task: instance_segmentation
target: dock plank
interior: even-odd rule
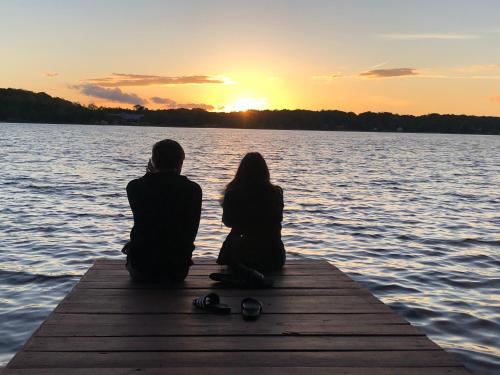
[[[226,270],[209,258],[197,259],[185,282],[174,284],[132,283],[121,260],[99,259],[88,271],[10,362],[2,374],[8,375],[55,374],[81,375],[147,374],[274,374],[324,374],[365,375],[465,374],[469,373],[454,356],[447,353],[336,267],[321,260],[291,260],[282,271],[268,275],[275,280],[274,288],[256,290],[227,288],[208,279],[207,274]],[[233,313],[225,316],[210,314],[192,307],[193,297],[215,291],[233,308]],[[259,320],[252,322],[243,321],[238,311],[240,302],[244,296],[256,296],[263,302],[263,313]]]
[[[91,280],[82,280],[79,284],[79,288],[104,289],[115,288],[122,289],[205,289],[209,288],[220,289],[226,289],[226,287],[207,278],[203,279],[189,279],[182,283],[173,284],[157,283],[134,283],[129,280],[118,279],[114,279],[97,281]],[[359,284],[353,281],[329,279],[329,280],[318,280],[313,276],[308,276],[299,278],[278,278],[274,280],[273,288],[295,288],[318,289],[333,289],[337,288],[341,289],[356,288],[360,288]]]
[[[366,337],[361,340],[357,337],[347,336],[311,336],[305,337],[289,336],[285,337],[275,336],[264,337],[260,336],[218,336],[210,337],[210,346],[203,340],[194,340],[188,336],[147,336],[129,337],[125,336],[109,337],[46,337],[40,336],[35,338],[25,347],[25,351],[46,352],[102,352],[106,351],[147,352],[204,352],[208,351],[241,352],[264,351],[332,351],[399,350],[403,348],[407,350],[441,350],[437,345],[423,336],[404,336]]]
[[[212,315],[209,320],[203,315],[177,314],[174,315],[168,314],[74,314],[55,313],[50,315],[46,320],[45,324],[53,325],[76,324],[86,324],[90,325],[95,321],[99,326],[116,325],[139,325],[156,324],[164,327],[190,324],[221,325],[221,328],[225,324],[232,326],[236,326],[240,325],[254,327],[261,325],[270,324],[282,325],[295,323],[303,325],[320,324],[332,326],[353,326],[387,324],[409,325],[409,323],[401,317],[395,314],[366,313],[358,314],[350,314],[346,313],[334,314],[274,314],[266,315],[265,321],[260,319],[254,322],[246,322],[238,315],[231,315],[227,316],[219,315]]]
[[[129,297],[125,300],[112,299],[105,296],[83,296],[76,294],[72,294],[57,307],[56,311],[62,313],[170,313],[206,314],[206,311],[195,308],[192,303],[193,298],[189,296],[172,296],[164,295],[163,298],[154,296],[141,296]],[[390,309],[379,301],[370,296],[273,296],[259,298],[263,306],[263,313],[268,314],[317,313],[339,313],[343,312],[356,313],[370,312],[391,313]],[[224,297],[224,302],[232,307],[232,313],[239,314],[241,297]]]
[[[196,363],[201,363],[210,367],[249,367],[256,366],[267,367],[271,366],[276,367],[285,366],[294,367],[298,366],[315,367],[348,367],[352,366],[361,367],[441,367],[460,366],[460,364],[454,357],[443,351],[379,351],[317,352],[293,352],[293,356],[286,352],[155,352],[39,352],[23,351],[10,363],[10,368],[68,368],[81,367],[82,364],[91,363],[93,367],[182,367],[191,366]]]
[[[471,374],[464,367],[425,367],[425,369],[419,368],[399,367],[395,368],[385,367],[366,367],[362,368],[358,367],[249,367],[245,368],[239,367],[173,367],[151,368],[135,368],[57,368],[45,369],[41,368],[25,369],[7,369],[0,374],[5,375],[135,375],[139,374],[144,375],[231,375],[239,374],[250,375],[301,375],[305,374],[324,375],[464,375]]]
[[[141,336],[145,335],[152,336],[178,336],[182,335],[198,337],[222,335],[226,336],[235,335],[242,336],[263,335],[331,335],[372,336],[403,335],[410,336],[421,335],[417,329],[410,325],[381,324],[375,325],[332,325],[327,322],[312,322],[298,323],[288,319],[283,322],[266,322],[252,325],[238,322],[231,324],[235,319],[220,320],[216,323],[209,324],[202,320],[189,319],[183,321],[172,319],[175,315],[171,316],[165,326],[156,325],[157,318],[148,315],[149,319],[153,319],[153,323],[140,325],[129,319],[130,324],[114,324],[95,326],[101,319],[94,318],[96,323],[87,322],[55,325],[47,324],[41,327],[38,335],[43,336]],[[174,321],[184,326],[173,326]]]
[[[275,271],[266,273],[266,276],[274,277],[275,276],[335,276],[350,280],[348,276],[337,269],[330,266],[326,267],[313,268],[309,267],[291,267],[285,268],[279,271]],[[100,276],[121,276],[128,277],[128,271],[121,266],[117,267],[115,266],[111,267],[105,266],[93,266],[87,271],[86,275],[95,277]],[[195,266],[191,267],[188,277],[197,276],[205,277],[209,274],[215,272],[230,272],[226,267],[211,265],[203,266]]]
[[[239,297],[244,294],[256,297],[271,296],[366,296],[366,295],[373,296],[366,289],[354,288],[340,289],[317,289],[295,288],[279,288],[257,289],[246,289],[243,291],[240,289],[224,289],[218,288],[196,289],[174,289],[170,288],[168,291],[168,296],[189,296],[193,297],[203,295],[212,292],[216,292],[222,297]],[[164,288],[141,289],[135,288],[100,288],[96,289],[90,288],[81,288],[79,283],[74,287],[74,292],[82,293],[80,295],[90,295],[93,293],[98,293],[101,295],[106,295],[110,298],[124,298],[131,297],[142,294],[156,294],[160,293],[164,296],[166,292]]]
[[[361,341],[359,337],[345,336],[271,336],[267,337],[257,336],[216,336],[209,339],[194,339],[188,336],[159,336],[131,337],[127,336],[107,337],[49,337],[37,336],[25,347],[25,351],[71,352],[86,351],[113,352],[111,351],[136,352],[164,351],[171,352],[196,351],[202,352],[211,351],[286,351],[364,351],[399,350],[403,347],[407,350],[441,350],[438,346],[423,336],[399,336],[365,337]]]

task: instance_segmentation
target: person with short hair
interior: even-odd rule
[[[227,265],[239,272],[243,270],[246,274],[252,268],[262,273],[279,269],[286,263],[285,250],[281,237],[281,224],[283,217],[283,192],[282,188],[271,183],[269,170],[265,160],[260,153],[253,152],[245,155],[240,164],[233,180],[226,186],[222,201],[223,213],[222,222],[232,229],[223,244],[216,262],[221,265]]]
[[[190,267],[193,263],[191,259],[194,248],[194,242],[198,229],[200,220],[202,199],[202,190],[198,184],[181,175],[185,154],[183,149],[179,143],[174,140],[166,139],[156,143],[152,149],[152,155],[148,165],[146,174],[142,177],[129,182],[126,189],[129,202],[133,214],[134,224],[130,234],[130,241],[125,245],[123,252],[127,254],[127,268],[133,280],[138,281],[181,281],[186,277]]]

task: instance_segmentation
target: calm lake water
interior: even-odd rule
[[[500,367],[500,137],[490,136],[210,129],[187,129],[143,127],[0,124],[0,364],[5,364],[76,282],[96,257],[122,258],[120,250],[133,223],[125,192],[126,182],[143,174],[153,142],[165,138],[174,138],[184,146],[187,156],[183,173],[202,186],[204,193],[202,218],[195,255],[216,256],[227,230],[221,224],[220,191],[232,176],[241,157],[248,151],[260,150],[268,160],[273,180],[285,189],[285,212],[283,238],[289,257],[326,258],[361,282],[398,313],[419,327],[437,343],[460,356],[468,367],[480,373],[495,373]]]

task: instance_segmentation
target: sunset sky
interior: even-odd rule
[[[335,0],[171,1],[48,1],[0,0],[0,86],[40,91],[81,103],[111,106],[129,106],[139,103],[151,108],[200,107],[210,110],[279,109],[336,109],[355,112],[374,111],[420,114],[436,112],[487,115],[500,115],[500,1],[474,0],[393,1],[375,0]]]

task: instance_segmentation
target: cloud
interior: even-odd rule
[[[103,87],[137,86],[164,85],[174,85],[197,84],[230,84],[234,82],[227,77],[219,77],[204,75],[176,76],[143,75],[139,74],[113,73],[109,76],[105,77],[88,79],[83,81],[85,82]]]
[[[177,104],[177,108],[192,109],[203,109],[209,111],[214,109],[214,106],[208,104],[196,103],[187,103],[183,104]]]
[[[150,100],[154,103],[159,104],[163,104],[168,106],[175,105],[176,103],[175,101],[167,98],[155,97],[151,97]]]
[[[313,80],[328,81],[326,82],[331,81],[342,77],[341,73],[333,73],[335,74],[325,75],[321,75],[313,76],[311,77]]]
[[[500,80],[500,76],[496,75],[455,75],[434,73],[431,73],[427,74],[419,75],[419,77],[424,78],[440,79],[461,80],[494,80],[492,81]]]
[[[477,64],[479,65],[474,65],[462,67],[459,67],[455,69],[456,71],[466,73],[489,72],[494,72],[492,71],[500,70],[500,64]]]
[[[390,62],[388,61],[384,61],[384,62],[377,64],[369,68],[369,69],[373,70],[371,69],[375,69],[388,64]]]
[[[196,103],[187,103],[181,104],[171,99],[167,98],[155,97],[151,97],[150,100],[155,103],[164,105],[165,110],[166,109],[181,109],[179,108],[188,109],[203,109],[208,111],[214,109],[214,106],[208,104]]]
[[[360,77],[371,78],[387,78],[391,77],[410,76],[418,75],[419,73],[413,68],[394,68],[390,69],[376,69],[363,72],[359,74]]]
[[[419,71],[419,77],[426,78],[457,79],[455,80],[490,80],[495,81],[500,80],[500,64],[477,64],[475,65],[461,66],[438,70]]]
[[[43,77],[44,76],[49,78],[56,77],[60,74],[57,72],[47,72],[43,73]]]
[[[470,34],[460,34],[438,33],[420,33],[414,34],[398,33],[393,34],[380,34],[381,37],[385,39],[396,40],[467,40],[478,39],[479,37],[478,35]]]
[[[116,102],[130,104],[134,105],[139,104],[144,105],[148,101],[144,99],[135,94],[131,93],[126,93],[122,92],[120,88],[109,89],[95,85],[91,84],[84,84],[80,85],[75,85],[70,87],[77,90],[87,96],[108,100]]]

